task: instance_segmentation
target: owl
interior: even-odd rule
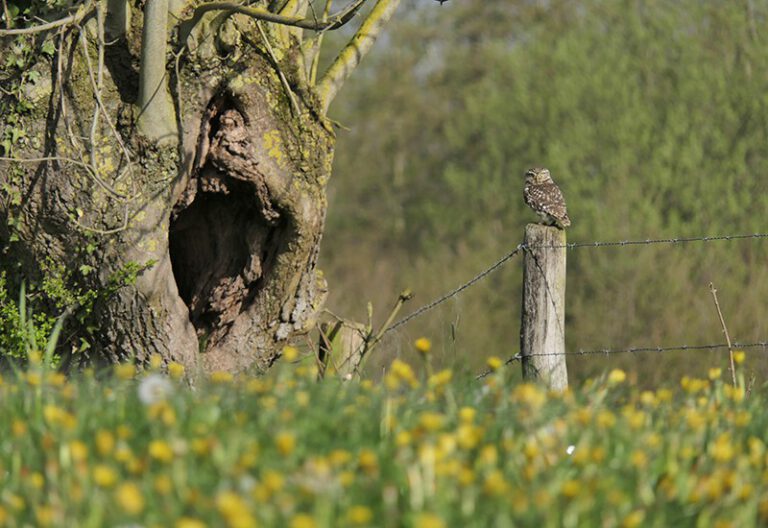
[[[565,200],[560,190],[551,177],[548,168],[532,168],[527,171],[524,192],[524,202],[538,214],[546,225],[555,225],[561,229],[568,227],[571,223],[566,210]]]

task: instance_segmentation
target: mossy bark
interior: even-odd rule
[[[179,132],[174,144],[159,143],[141,135],[136,127],[142,16],[134,12],[128,32],[105,45],[100,91],[97,31],[69,28],[56,37],[58,53],[34,66],[41,74],[33,112],[23,118],[30,139],[16,146],[13,156],[25,162],[0,161],[0,183],[6,191],[0,203],[0,241],[5,249],[4,265],[18,278],[38,282],[53,264],[75,271],[85,264],[99,270],[77,279],[92,288],[103,288],[130,262],[147,266],[136,282],[101,300],[88,324],[94,341],[90,351],[72,356],[75,361],[102,359],[113,362],[135,357],[140,362],[155,353],[193,369],[239,371],[252,366],[264,370],[274,361],[285,342],[311,329],[325,296],[325,283],[316,267],[326,208],[325,186],[329,178],[335,137],[323,116],[322,104],[308,84],[297,40],[272,33],[247,17],[211,15],[168,54],[166,69]],[[87,331],[71,322],[73,335]]]

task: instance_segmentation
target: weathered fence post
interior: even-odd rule
[[[337,375],[344,379],[350,379],[356,374],[362,360],[365,344],[365,325],[348,321],[338,321],[333,324],[323,323],[320,328],[321,332],[319,345],[320,375],[322,377],[329,373]]]
[[[545,246],[565,246],[565,231],[556,227],[536,224],[527,224],[525,231],[524,248],[523,300],[521,330],[521,349],[523,377],[529,380],[540,379],[552,390],[564,390],[568,385],[565,355],[564,316],[566,273],[566,251],[564,247],[553,249]]]

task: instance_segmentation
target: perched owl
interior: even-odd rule
[[[567,214],[565,200],[560,190],[551,177],[548,168],[532,168],[527,171],[524,192],[524,201],[529,206],[540,216],[546,225],[555,225],[562,230],[570,225],[570,220]]]

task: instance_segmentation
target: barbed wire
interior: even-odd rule
[[[749,234],[715,235],[709,236],[627,240],[617,241],[601,241],[568,243],[559,245],[544,245],[528,246],[522,243],[517,245],[513,250],[460,286],[414,311],[383,331],[382,336],[409,322],[413,319],[429,311],[475,284],[500,267],[522,250],[529,249],[571,249],[660,244],[682,244],[696,242],[703,242],[728,241],[750,239],[763,239],[768,238],[768,233],[755,233]]]
[[[675,351],[693,351],[722,349],[730,346],[726,343],[716,343],[714,344],[692,345],[681,345],[661,347],[662,346],[650,346],[623,348],[609,348],[593,349],[556,353],[536,353],[527,355],[524,357],[578,356],[595,355],[602,355],[607,356],[615,354],[636,353],[663,353]],[[768,341],[759,341],[747,343],[732,343],[733,350],[753,348],[761,348],[768,349]],[[523,355],[519,353],[506,360],[503,364],[506,366],[523,359]],[[481,379],[491,374],[495,370],[489,369],[475,377]]]
[[[489,267],[484,270],[465,283],[435,300],[421,307],[398,321],[392,325],[383,332],[382,336],[409,322],[411,320],[439,305],[470,287],[500,267],[510,259],[519,253],[523,248],[523,244],[518,244],[516,248],[504,256]]]
[[[750,239],[763,239],[768,238],[768,233],[755,233],[751,234],[719,235],[710,236],[645,239],[614,241],[605,241],[583,242],[568,243],[559,245],[541,245],[531,246],[532,249],[566,249],[589,248],[640,245],[665,244],[682,244],[696,242],[704,242],[727,241]]]

